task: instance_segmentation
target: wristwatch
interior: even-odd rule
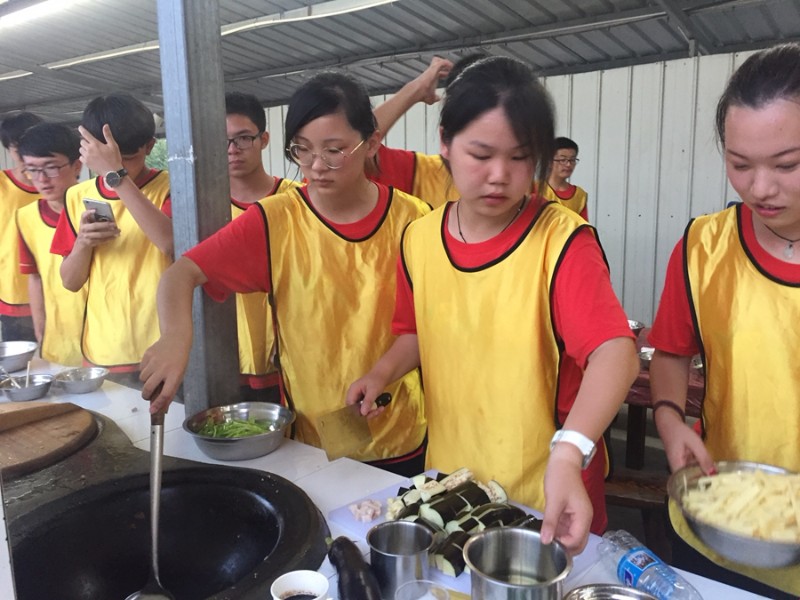
[[[110,171],[104,175],[105,184],[111,188],[115,188],[120,185],[124,177],[128,175],[127,169],[123,167],[123,168],[117,171]]]
[[[562,442],[570,443],[578,448],[583,456],[583,460],[581,466],[582,469],[586,469],[594,456],[597,449],[595,443],[585,435],[577,431],[560,429],[556,432],[551,440],[550,447],[551,452],[557,443]]]

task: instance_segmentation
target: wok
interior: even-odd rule
[[[327,525],[310,499],[297,486],[273,474],[251,470],[208,466],[164,471],[162,486],[160,551],[161,581],[179,600],[257,598],[268,598],[271,582],[284,572],[295,569],[317,569],[325,557]],[[12,533],[12,551],[18,600],[50,598],[85,600],[123,598],[141,587],[149,573],[149,476],[141,474],[101,483],[43,505],[16,520]]]

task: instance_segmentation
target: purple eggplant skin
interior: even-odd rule
[[[328,553],[328,557],[332,565],[336,568],[338,575],[338,597],[344,600],[381,600],[380,590],[376,577],[367,564],[357,546],[348,537],[340,536],[331,543]]]

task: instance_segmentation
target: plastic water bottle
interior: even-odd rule
[[[702,596],[685,579],[669,566],[663,562],[626,530],[606,531],[598,548],[599,554],[606,563],[616,569],[618,579],[624,584],[648,593],[661,600],[702,600]]]

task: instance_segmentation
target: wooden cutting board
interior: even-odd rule
[[[96,433],[97,425],[93,415],[87,411],[71,403],[53,403],[45,401],[34,401],[21,403],[0,403],[0,473],[6,477],[14,477],[30,473],[53,464],[65,458],[86,444]]]

